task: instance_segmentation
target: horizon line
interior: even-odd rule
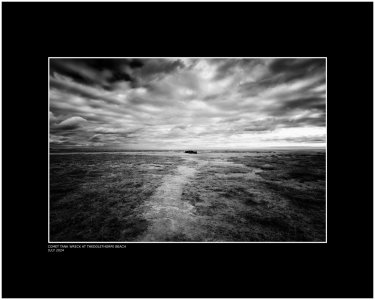
[[[103,151],[114,152],[147,151],[185,151],[189,150],[204,151],[236,151],[269,150],[280,150],[299,149],[304,150],[313,149],[317,149],[326,150],[327,147],[315,146],[276,146],[272,147],[264,147],[242,148],[206,148],[172,149],[141,148],[137,149],[130,149],[108,148],[83,148],[85,147],[79,148],[50,148],[49,151],[84,151],[88,152],[91,151],[96,152]]]

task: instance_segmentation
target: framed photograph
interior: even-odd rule
[[[49,192],[49,242],[277,242],[326,242],[326,99],[327,58],[128,58],[49,58]]]
[[[373,3],[354,3],[170,2],[50,3],[2,2],[2,294],[3,298],[373,298]]]

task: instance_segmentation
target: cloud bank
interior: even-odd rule
[[[313,146],[324,147],[326,142],[326,59],[196,59],[187,58],[165,59],[56,59],[50,58],[50,148],[100,148],[132,150],[141,149],[247,149],[253,148],[298,146],[303,147]]]

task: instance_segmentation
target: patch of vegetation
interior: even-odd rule
[[[142,204],[151,197],[162,183],[165,175],[174,174],[176,168],[181,164],[199,168],[195,176],[188,181],[184,187],[180,201],[186,201],[194,206],[192,221],[175,235],[167,236],[166,240],[179,241],[324,241],[325,234],[325,152],[310,152],[282,151],[266,152],[258,151],[258,153],[227,154],[221,161],[222,154],[207,156],[206,164],[201,165],[194,161],[187,162],[177,156],[165,156],[112,153],[89,155],[85,154],[51,155],[50,176],[50,232],[52,241],[127,241],[138,240],[151,224],[142,215]]]
[[[188,238],[185,234],[181,233],[177,233],[170,236],[166,236],[168,237],[164,240],[167,241],[171,241],[175,242],[184,241],[188,241],[192,240]]]
[[[312,181],[316,181],[321,180],[321,181],[325,180],[325,173],[318,169],[318,170],[302,168],[297,168],[290,170],[287,174],[289,178],[294,179],[295,179],[301,182]]]
[[[288,200],[289,200],[294,204],[304,208],[309,208],[312,206],[325,206],[325,189],[315,189],[311,188],[302,190],[287,186],[281,183],[269,182],[264,182],[264,186],[269,189]]]
[[[148,224],[139,211],[140,205],[151,196],[162,180],[163,174],[168,174],[175,166],[175,164],[180,158],[160,157],[141,155],[99,154],[72,154],[68,155],[50,155],[50,241],[130,241],[135,239],[147,229]],[[157,168],[146,168],[151,165],[156,161],[160,162]]]
[[[196,208],[196,214],[204,218],[204,225],[212,240],[253,241],[321,241],[325,239],[325,153],[278,152],[247,156],[234,156],[229,159],[232,163],[246,166],[241,169],[237,167],[215,167],[209,166],[201,171],[199,175],[186,189],[185,200],[197,194],[201,202],[191,201]],[[255,171],[259,176],[245,176],[248,171],[255,168],[262,171]],[[241,178],[240,173],[245,174]]]

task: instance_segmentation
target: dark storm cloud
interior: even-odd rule
[[[325,107],[325,100],[324,98],[320,98],[312,97],[314,98],[309,98],[295,99],[287,100],[283,106],[283,110],[300,109],[317,109],[323,111],[324,111]]]
[[[258,65],[263,65],[264,61],[257,59],[214,59],[210,62],[218,66],[216,72],[215,79],[218,80],[222,79],[228,76],[231,76],[237,72],[238,72],[238,69],[248,69],[256,67]]]
[[[178,58],[174,59],[50,59],[50,121],[51,145],[58,147],[64,145],[83,147],[93,147],[100,146],[134,148],[153,148],[157,147],[178,148],[194,145],[198,147],[246,147],[287,143],[312,144],[325,143],[326,97],[325,59],[213,59]]]
[[[326,126],[326,119],[325,114],[321,114],[317,117],[304,117],[297,119],[293,120],[293,119],[285,123],[288,125],[290,126],[288,127],[301,126],[307,126],[322,127]]]
[[[277,105],[271,108],[268,108],[269,113],[274,116],[282,116],[288,114],[292,114],[296,111],[316,111],[321,113],[325,111],[325,99],[317,97],[312,97],[310,98],[301,98],[284,100]]]
[[[145,60],[143,63],[142,61],[143,67],[136,70],[134,70],[134,73],[144,79],[154,79],[161,76],[171,73],[179,69],[184,67],[184,65],[180,60],[168,61],[167,61],[163,59],[154,59],[152,60]]]
[[[171,61],[167,61],[163,59],[143,60],[139,59],[50,59],[50,71],[51,75],[57,73],[68,77],[77,82],[82,84],[100,87],[107,90],[112,90],[116,88],[116,83],[126,81],[132,87],[136,87],[149,81],[174,71],[184,66],[182,62],[178,60]]]
[[[316,72],[324,72],[325,66],[325,59],[277,59],[270,64],[270,71],[275,75],[280,75],[284,81],[288,81],[301,78],[312,74]]]
[[[70,93],[87,98],[96,100],[100,100],[117,103],[119,101],[115,99],[107,96],[106,96],[104,92],[99,90],[100,91],[96,90],[89,86],[75,83],[76,82],[70,81],[60,80],[53,77],[51,77],[50,80],[50,86],[59,90],[61,90],[67,93]]]
[[[90,85],[99,86],[105,89],[111,90],[115,87],[113,84],[120,81],[135,82],[135,79],[131,75],[132,70],[143,67],[142,61],[137,59],[50,59],[50,74],[58,73],[70,77],[75,81],[83,84]]]
[[[276,84],[273,80],[269,79],[265,79],[257,82],[245,82],[241,84],[239,84],[238,89],[241,94],[248,96],[252,96],[252,97],[256,96],[263,91],[276,85]]]

